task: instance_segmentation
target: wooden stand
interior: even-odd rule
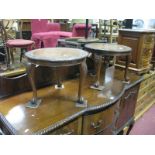
[[[150,65],[152,54],[152,53],[154,46],[154,38],[155,30],[143,30],[139,29],[135,30],[131,29],[121,29],[123,30],[119,30],[119,34],[118,43],[121,44],[131,47],[132,49],[131,61],[128,68],[134,71],[139,74],[147,73],[150,69],[151,66]],[[116,65],[120,67],[124,66],[126,60],[121,57],[120,56],[117,60]]]

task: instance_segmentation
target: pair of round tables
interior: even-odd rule
[[[46,48],[38,49],[27,52],[26,53],[25,55],[28,61],[27,66],[26,64],[27,69],[27,73],[32,87],[33,93],[33,97],[31,101],[27,103],[27,107],[33,108],[37,108],[41,102],[41,99],[38,99],[37,94],[37,90],[35,84],[34,76],[35,72],[35,67],[38,65],[58,68],[64,66],[68,66],[79,65],[80,69],[80,75],[78,93],[76,104],[77,107],[85,107],[87,106],[87,102],[82,96],[84,83],[87,72],[87,70],[86,59],[89,53],[86,51],[79,49],[75,48],[57,47],[55,48]],[[129,57],[131,53],[131,48],[130,48],[126,46],[115,44],[91,43],[85,45],[85,49],[100,56],[104,56],[105,57],[104,62],[104,66],[107,66],[108,62],[108,58],[111,56],[126,56],[126,60],[125,76],[124,74],[125,81],[128,81],[127,74],[128,67],[129,61]],[[97,73],[97,78],[96,82],[94,86],[95,89],[101,90],[103,90],[99,88],[101,87],[99,80],[101,67],[101,57],[99,60],[99,65]],[[63,88],[61,83],[58,79],[57,89],[58,88],[62,89]],[[103,81],[105,76],[106,67],[104,67],[103,76]]]

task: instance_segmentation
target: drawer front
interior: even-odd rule
[[[146,95],[147,95],[148,91],[148,88],[150,87],[146,87],[142,89],[141,89],[138,94],[138,98],[140,98]]]
[[[116,120],[115,129],[117,129],[117,130],[122,127],[134,116],[135,110],[137,99],[139,88],[139,84],[137,84],[137,85],[133,87],[126,91],[124,95],[122,97],[119,107],[118,111],[119,115],[118,119]]]
[[[108,132],[110,132],[113,124],[115,114],[115,110],[116,104],[113,105],[113,106],[108,109],[107,109],[104,111],[94,114],[86,116],[83,117],[83,134],[88,135],[92,135],[97,134],[105,129],[106,129],[106,133],[105,134]]]
[[[151,59],[154,46],[154,36],[152,35],[145,35],[144,38],[144,43],[143,43],[141,51],[142,55],[140,60],[141,62],[142,67],[147,67],[150,63]]]
[[[80,118],[78,118],[78,119],[60,128],[50,133],[50,135],[77,135],[81,134],[82,119]]]
[[[141,89],[147,86],[148,85],[149,85],[150,78],[145,79],[141,84],[140,87]]]

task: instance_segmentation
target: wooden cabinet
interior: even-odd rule
[[[19,28],[21,25],[21,21],[22,23],[22,31],[31,31],[31,20],[29,19],[21,19],[19,23]]]
[[[130,65],[130,69],[136,71],[136,72],[141,74],[142,73],[146,73],[150,68],[150,64],[153,50],[154,46],[154,38],[155,30],[140,30],[124,29],[120,29],[119,32],[118,43],[121,44],[131,47],[132,49],[131,61],[129,67]],[[121,66],[125,64],[125,59],[121,57],[117,60],[118,67],[119,66]]]
[[[136,106],[135,115],[136,119],[137,119],[143,115],[145,111],[146,111],[154,104],[155,96],[155,71],[150,71],[150,73],[143,75],[144,79],[140,85],[140,89],[139,90],[137,102]]]
[[[111,108],[110,106],[110,108],[105,110],[106,111],[98,112],[99,113],[83,116],[83,129],[82,133],[86,135],[101,134],[112,134],[113,120],[114,122],[115,115],[115,111],[116,105],[119,103],[114,104]]]
[[[114,133],[119,133],[122,129],[133,121],[134,117],[135,110],[137,98],[140,84],[138,84],[125,91],[125,94],[122,96],[120,104],[118,108],[118,117],[116,121],[114,129]]]
[[[106,135],[118,133],[117,131],[124,128],[128,124],[131,119],[133,119],[139,86],[142,79],[140,76],[134,74],[129,72],[129,76],[131,81],[129,84],[124,84],[120,81],[123,77],[122,71],[115,70],[115,78],[107,83],[103,91],[98,91],[90,89],[89,87],[92,82],[92,77],[88,76],[86,82],[85,81],[84,96],[88,102],[88,107],[79,107],[81,108],[75,106],[75,101],[77,98],[77,93],[74,91],[77,89],[79,81],[76,77],[76,79],[68,80],[63,82],[65,89],[58,90],[53,87],[49,87],[38,90],[39,97],[42,98],[42,102],[39,108],[35,109],[30,109],[25,107],[25,104],[30,100],[32,96],[32,92],[25,93],[6,99],[1,99],[0,103],[0,112],[5,116],[3,117],[0,116],[0,128],[7,134],[35,134],[40,135],[44,134],[59,135],[75,135],[79,134],[90,135],[99,134]],[[2,118],[6,118],[10,125],[9,129],[13,127],[16,129],[10,130],[5,131],[7,124],[2,122]],[[113,70],[107,70],[108,72],[107,76],[110,78],[112,74],[109,72]],[[17,86],[21,83],[14,82]],[[49,74],[45,74],[44,76],[49,77]],[[18,110],[18,116],[16,114]],[[17,117],[22,119],[16,119]]]

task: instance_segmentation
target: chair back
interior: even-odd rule
[[[49,22],[51,23],[47,23],[47,31],[61,31],[60,24],[61,23],[55,23]]]
[[[73,27],[72,33],[72,37],[85,37],[85,34],[86,24],[75,24]],[[90,33],[91,29],[91,25],[88,25],[88,33]]]
[[[48,19],[32,19],[31,22],[31,30],[32,34],[42,32],[47,32],[47,27]]]

